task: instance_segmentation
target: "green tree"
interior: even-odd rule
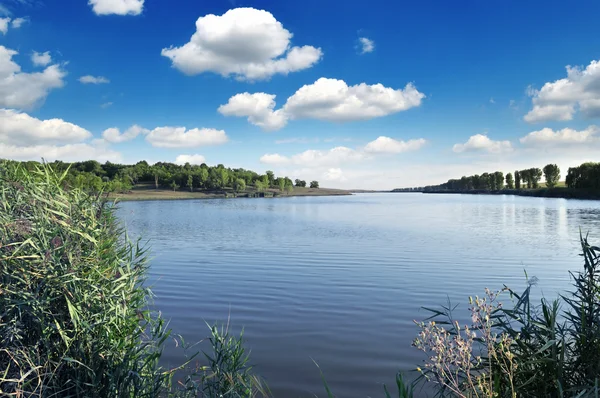
[[[493,176],[495,181],[495,190],[500,190],[504,189],[504,175],[502,172],[498,171],[496,172],[495,172]]]
[[[189,173],[187,179],[187,185],[190,190],[190,192],[193,192],[193,177],[191,173]]]
[[[174,192],[175,191],[181,187],[173,180],[170,185]]]
[[[205,168],[201,168],[201,169],[198,175],[199,175],[200,185],[203,187],[201,188],[206,188],[208,187],[209,173],[207,169]]]
[[[508,189],[514,189],[514,182],[513,175],[510,173],[509,172],[506,176],[506,184]]]
[[[555,164],[549,164],[544,167],[543,172],[545,177],[546,185],[548,188],[552,188],[556,186],[559,181],[560,177],[560,171],[559,167]]]
[[[280,191],[283,192],[284,192],[286,186],[286,182],[284,178],[279,177],[279,178],[276,179],[276,181]]]
[[[310,188],[319,188],[319,184],[318,181],[315,180],[310,182]]]
[[[269,177],[266,173],[265,175],[263,175],[261,179],[262,183],[262,184],[265,189],[270,187],[271,185]]]
[[[227,169],[222,168],[221,170],[220,168],[220,184],[221,188],[225,188],[227,185],[229,181],[229,174],[227,170]]]
[[[521,176],[519,171],[515,171],[514,177],[515,179],[515,187],[516,189],[520,189],[521,187]]]
[[[296,179],[295,182],[295,186],[298,187],[306,187],[306,181],[298,179]]]
[[[271,170],[267,171],[266,172],[267,179],[268,181],[269,187],[271,187],[275,185],[275,179],[273,171],[269,171]]]
[[[542,170],[538,168],[534,168],[530,169],[530,177],[532,184],[533,188],[538,188],[539,186],[539,182],[541,179],[543,175]]]
[[[255,187],[258,192],[260,192],[264,190],[264,185],[262,181],[261,180],[257,180],[255,183]]]
[[[236,192],[240,192],[245,190],[246,188],[246,182],[244,179],[238,178],[234,183],[234,189]]]

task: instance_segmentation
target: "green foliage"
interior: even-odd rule
[[[298,179],[296,179],[295,182],[295,186],[298,187],[306,187],[306,181]]]
[[[566,179],[566,185],[570,188],[584,189],[589,190],[600,191],[600,163],[586,162],[577,167],[572,167],[568,169],[568,173]]]
[[[515,176],[514,174],[515,182],[515,187],[516,189],[520,189],[521,187],[521,176],[519,171],[515,171]]]
[[[544,300],[537,306],[531,303],[530,292],[536,280],[528,280],[528,286],[521,295],[506,287],[498,292],[487,291],[486,297],[470,299],[472,325],[462,326],[452,318],[452,312],[456,307],[448,305],[439,310],[429,310],[433,315],[430,319],[435,321],[418,323],[422,330],[415,343],[417,347],[431,354],[422,371],[421,381],[435,383],[439,396],[488,397],[595,397],[599,395],[600,359],[600,248],[589,244],[587,238],[581,237],[584,265],[583,272],[571,273],[574,290],[551,302]],[[513,302],[513,306],[502,305],[498,298],[507,295]]]
[[[206,355],[208,365],[190,366],[198,355],[193,353],[186,364],[167,370],[159,365],[161,355],[172,334],[163,319],[149,309],[150,291],[144,287],[148,265],[145,249],[137,242],[130,242],[114,216],[114,207],[106,202],[103,195],[94,194],[79,188],[64,189],[69,169],[65,168],[59,173],[47,165],[35,165],[29,170],[14,162],[0,162],[0,175],[0,318],[0,395],[4,397],[115,397],[119,398],[148,397],[216,397],[213,392],[220,391],[222,397],[233,398],[266,395],[260,381],[253,376],[240,338],[229,335],[227,331],[211,328],[211,353]],[[188,373],[182,382],[174,383],[174,372]]]
[[[280,192],[284,192],[284,191],[286,187],[286,182],[284,178],[279,177],[279,178],[275,179],[277,180],[275,181],[280,191]]]
[[[310,184],[310,188],[319,188],[319,184],[318,181],[311,181]]]
[[[181,187],[174,181],[176,180],[173,180],[170,185],[170,186],[173,190],[174,191],[175,191]]]
[[[186,185],[190,190],[190,192],[193,192],[193,178],[192,174],[188,174],[187,182]]]
[[[552,188],[556,186],[560,179],[560,171],[559,167],[555,164],[548,164],[543,168],[544,178],[545,176],[546,185],[548,188]]]
[[[515,187],[515,182],[511,173],[508,173],[506,176],[506,185],[508,189],[514,189]]]
[[[246,181],[243,179],[237,179],[234,183],[234,189],[236,192],[240,192],[245,190],[246,188]]]

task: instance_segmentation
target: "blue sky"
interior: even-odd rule
[[[0,158],[79,160],[89,158],[129,163],[141,160],[219,163],[318,181],[326,187],[383,189],[437,183],[452,177],[497,170],[506,172],[558,162],[562,169],[597,158],[600,108],[600,37],[597,31],[598,2],[582,1],[575,6],[559,1],[500,2],[464,1],[393,2],[378,0],[367,2],[329,1],[149,0],[0,0]]]

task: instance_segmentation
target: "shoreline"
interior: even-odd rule
[[[109,200],[128,201],[176,200],[215,199],[261,198],[311,197],[328,196],[345,196],[352,195],[352,192],[346,190],[322,188],[296,188],[291,193],[281,193],[276,190],[268,190],[264,192],[247,191],[236,193],[232,190],[216,191],[196,191],[192,192],[183,190],[175,191],[163,189],[134,189],[126,193],[114,194],[109,195]]]
[[[467,191],[449,190],[415,191],[411,192],[420,192],[426,194],[456,194],[479,195],[506,195],[530,197],[551,198],[573,199],[582,200],[600,200],[600,192],[562,187],[555,188],[519,189],[507,189],[495,191],[485,190],[471,190]],[[392,193],[404,193],[408,191],[392,191]]]

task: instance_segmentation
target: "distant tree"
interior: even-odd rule
[[[193,177],[191,173],[189,173],[187,179],[187,186],[190,190],[190,192],[193,192]]]
[[[269,187],[273,187],[275,184],[275,179],[273,171],[269,171],[271,170],[267,171],[266,170],[266,174]]]
[[[227,185],[229,181],[229,174],[227,170],[228,169],[221,168],[220,171],[220,186],[221,188],[225,188]]]
[[[539,186],[539,182],[541,179],[543,175],[542,170],[538,168],[534,168],[530,169],[530,177],[532,184],[533,188],[538,188]]]
[[[509,172],[506,176],[505,181],[506,179],[506,184],[508,189],[513,189],[515,188],[514,183],[513,175],[510,173]]]
[[[152,166],[152,173],[154,178],[155,188],[156,189],[160,188],[159,187],[159,183],[162,176],[163,177],[165,173],[163,168],[155,165],[156,166]]]
[[[514,177],[515,179],[515,187],[516,189],[520,189],[521,187],[521,176],[519,171],[515,171]]]
[[[262,181],[261,180],[257,180],[255,183],[255,187],[258,192],[260,192],[264,190],[264,185]]]
[[[479,189],[489,190],[491,187],[491,182],[489,173],[483,173],[480,177],[480,184],[481,188]]]
[[[207,169],[202,167],[198,175],[199,176],[200,184],[203,188],[207,188],[209,177],[209,173]]]
[[[311,181],[310,184],[310,188],[319,188],[319,184],[318,181]]]
[[[560,171],[559,167],[555,164],[549,164],[544,167],[543,172],[545,177],[546,185],[548,188],[552,188],[556,186],[559,181],[560,177]]]
[[[502,172],[498,171],[494,173],[495,186],[495,190],[500,190],[504,189],[504,176]]]
[[[295,186],[298,187],[306,187],[306,181],[298,179],[296,179],[295,182]]]
[[[245,190],[246,188],[246,182],[244,179],[238,178],[234,183],[234,189],[236,192],[240,192]]]
[[[525,186],[529,189],[533,188],[532,187],[532,181],[531,176],[530,169],[520,170],[521,181],[522,180],[524,186]]]
[[[279,188],[281,192],[284,192],[286,186],[286,182],[284,178],[279,177],[276,181]]]
[[[181,187],[173,180],[170,185],[174,192],[175,191]]]

